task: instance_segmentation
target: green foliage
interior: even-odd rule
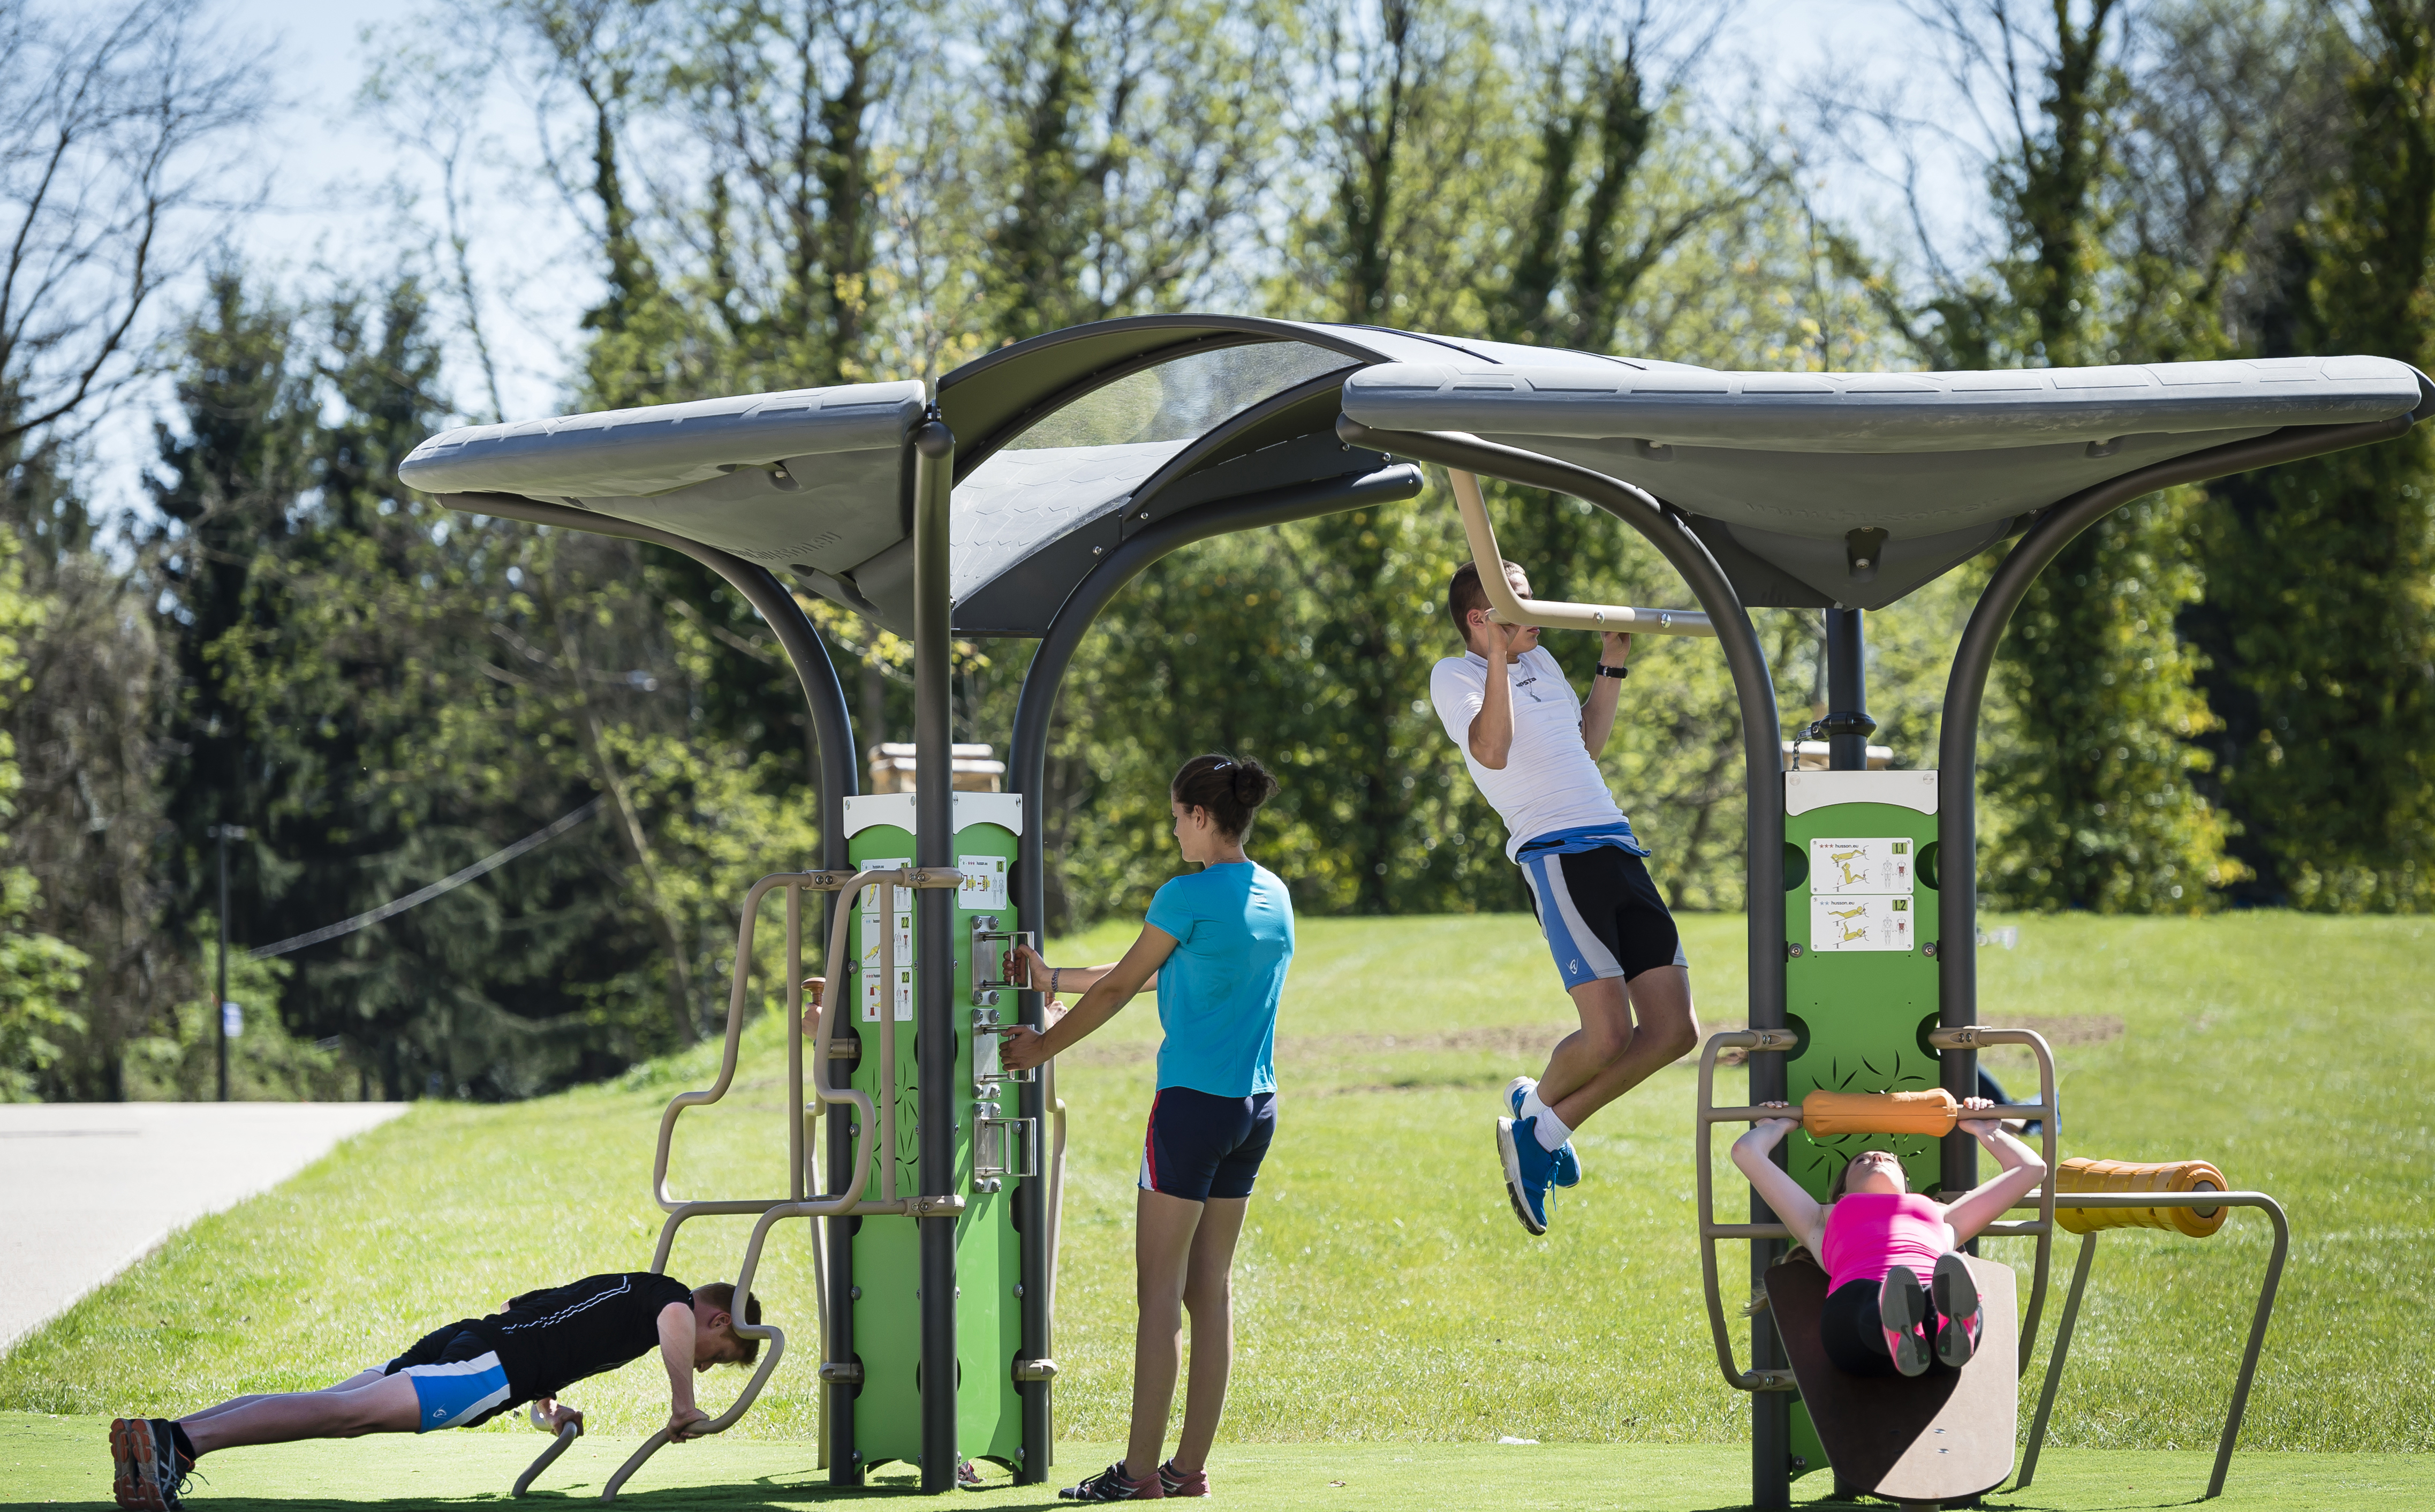
[[[2219,662],[2209,690],[2228,723],[2220,738],[2223,797],[2248,831],[2238,851],[2260,874],[2249,896],[2332,912],[2423,910],[2435,902],[2435,458],[2421,434],[2225,482],[2205,524],[2206,605],[2192,616],[2192,633]],[[2338,164],[2282,243],[2261,319],[2267,355],[2357,351],[2430,367],[2435,348],[2435,58],[2424,6],[2383,2],[2365,6],[2341,97],[2347,107]]]
[[[26,1100],[36,1089],[38,1077],[63,1055],[67,1039],[84,1026],[73,1005],[89,959],[83,952],[28,925],[40,901],[36,877],[23,866],[0,865],[0,1101]],[[26,688],[21,641],[41,625],[45,608],[24,591],[24,572],[15,537],[0,532],[0,709],[16,699]],[[16,816],[14,799],[23,782],[13,738],[0,730],[0,825]],[[0,830],[0,856],[6,856],[7,833]]]

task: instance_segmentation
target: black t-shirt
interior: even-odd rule
[[[491,1341],[507,1373],[510,1390],[519,1401],[553,1398],[574,1382],[621,1366],[658,1347],[658,1315],[671,1303],[690,1304],[691,1290],[680,1281],[652,1272],[599,1274],[560,1287],[534,1291],[510,1299],[506,1311],[464,1322],[460,1327]]]

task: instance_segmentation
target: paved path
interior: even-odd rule
[[[121,1104],[0,1104],[0,1351],[140,1258],[177,1229],[274,1186],[327,1153],[337,1142],[395,1118],[406,1105],[391,1103],[125,1103]],[[159,1177],[173,1160],[179,1175],[174,1181]]]

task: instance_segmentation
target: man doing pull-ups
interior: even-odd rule
[[[1508,855],[1521,867],[1554,962],[1579,1011],[1580,1027],[1555,1045],[1541,1078],[1515,1077],[1496,1124],[1496,1139],[1512,1209],[1529,1233],[1546,1232],[1548,1187],[1577,1185],[1581,1176],[1571,1136],[1593,1113],[1698,1044],[1698,1031],[1680,934],[1642,859],[1647,855],[1597,765],[1614,724],[1632,636],[1609,631],[1586,702],[1576,696],[1533,627],[1494,624],[1476,563],[1466,562],[1448,583],[1447,608],[1467,652],[1437,662],[1431,677],[1431,702],[1479,789],[1509,828]],[[1507,561],[1503,568],[1517,598],[1530,596],[1522,569]]]

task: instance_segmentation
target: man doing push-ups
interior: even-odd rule
[[[1510,1087],[1495,1133],[1511,1207],[1529,1233],[1546,1233],[1549,1185],[1573,1186],[1581,1175],[1570,1137],[1593,1113],[1699,1042],[1686,966],[1675,923],[1642,861],[1646,855],[1596,762],[1613,729],[1632,637],[1609,631],[1586,703],[1575,695],[1557,662],[1539,644],[1538,627],[1494,623],[1476,562],[1463,564],[1448,583],[1447,609],[1467,652],[1437,662],[1431,677],[1431,702],[1476,783],[1509,829],[1508,855],[1521,866],[1556,966],[1578,1009],[1580,1028],[1557,1043],[1540,1079],[1519,1076]],[[1502,564],[1516,597],[1530,596],[1522,569]]]
[[[669,1439],[681,1443],[707,1418],[694,1403],[692,1374],[718,1364],[750,1364],[759,1344],[735,1332],[734,1286],[721,1282],[693,1288],[653,1272],[599,1275],[513,1297],[500,1312],[437,1328],[390,1362],[316,1391],[244,1396],[179,1418],[119,1418],[110,1427],[117,1505],[147,1512],[179,1512],[183,1483],[198,1458],[216,1451],[244,1446],[471,1426],[528,1402],[539,1402],[552,1431],[582,1418],[555,1399],[568,1384],[622,1366],[656,1347],[667,1372],[670,1393]],[[758,1298],[746,1297],[746,1325],[760,1323]]]

